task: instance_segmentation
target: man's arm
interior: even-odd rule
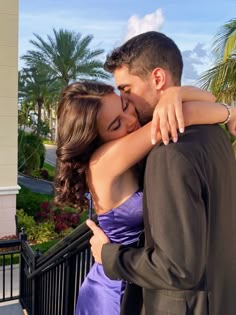
[[[206,219],[205,208],[202,196],[202,189],[200,181],[193,166],[181,153],[175,151],[176,144],[172,144],[167,147],[163,146],[155,149],[150,153],[147,163],[145,180],[146,194],[144,201],[148,210],[148,224],[150,224],[150,232],[151,242],[147,240],[146,247],[141,249],[130,248],[125,246],[110,244],[104,245],[102,249],[102,261],[105,272],[110,279],[124,279],[145,288],[154,289],[169,289],[174,287],[182,289],[187,289],[195,287],[200,281],[204,273],[206,245]],[[146,230],[146,237],[149,237]]]

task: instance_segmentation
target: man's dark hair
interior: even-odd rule
[[[168,70],[171,74],[173,80],[176,85],[180,85],[183,67],[183,63],[181,53],[174,41],[162,33],[151,31],[136,36],[132,38],[119,47],[113,50],[113,52],[108,56],[104,65],[104,69],[112,74],[117,69],[124,65],[128,67],[130,73],[144,78],[151,72],[158,67]]]

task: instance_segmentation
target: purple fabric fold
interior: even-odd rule
[[[99,264],[95,263],[92,267],[87,276],[80,289],[76,307],[76,315],[120,315],[120,305],[125,286],[125,281],[118,281],[110,280],[104,273],[103,266]],[[140,234],[143,229],[142,200],[142,192],[135,192],[123,203],[119,206],[110,210],[106,213],[98,216],[99,225],[108,236],[112,243],[121,243],[126,245],[137,242]]]

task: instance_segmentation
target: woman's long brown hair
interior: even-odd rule
[[[88,201],[86,194],[88,191],[86,180],[85,172],[92,154],[101,145],[97,129],[97,115],[102,103],[102,97],[114,92],[113,87],[105,83],[88,81],[83,81],[70,84],[64,90],[58,105],[57,115],[58,121],[57,158],[57,169],[55,179],[55,203],[58,205],[67,205],[82,210],[88,206]]]

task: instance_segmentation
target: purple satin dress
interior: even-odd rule
[[[105,274],[102,265],[95,263],[92,267],[87,276],[80,289],[76,307],[76,315],[120,315],[120,305],[125,286],[125,281],[120,281],[110,280]],[[143,229],[142,200],[142,192],[136,192],[128,198],[125,202],[118,207],[112,209],[106,213],[98,216],[99,225],[109,238],[112,243],[126,244],[126,245],[137,242],[139,236]]]

